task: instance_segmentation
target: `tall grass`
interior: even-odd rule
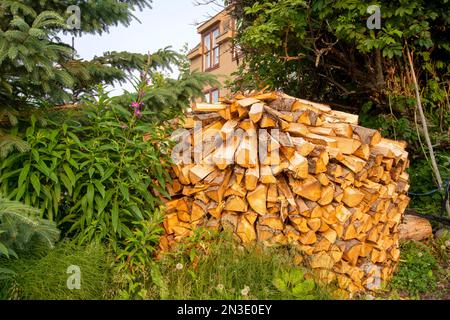
[[[111,259],[107,249],[101,245],[92,244],[87,246],[80,247],[70,242],[60,242],[54,250],[50,250],[45,256],[33,256],[32,254],[22,255],[20,259],[3,260],[0,263],[15,272],[15,276],[0,283],[0,299],[43,300],[90,300],[103,299],[110,286],[111,272],[109,267]],[[67,268],[72,265],[79,266],[81,273],[81,288],[70,290],[67,286],[67,279],[71,274],[67,274]]]
[[[150,299],[164,299],[187,300],[195,299],[202,300],[231,299],[255,299],[259,300],[268,299],[293,299],[294,297],[287,292],[279,292],[273,284],[273,280],[283,271],[289,271],[300,267],[295,266],[293,257],[288,248],[265,248],[261,246],[254,246],[246,248],[240,246],[225,236],[207,245],[201,242],[187,250],[182,247],[178,253],[164,255],[158,263],[154,264],[151,273],[153,283],[150,287],[148,295]],[[323,288],[317,287],[314,293],[314,299],[326,299],[330,297]]]

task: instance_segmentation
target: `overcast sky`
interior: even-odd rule
[[[196,46],[200,39],[196,31],[195,23],[205,21],[209,15],[213,15],[221,9],[217,6],[212,5],[206,6],[195,6],[192,0],[153,0],[153,9],[147,9],[141,12],[138,11],[134,13],[140,21],[133,21],[129,27],[120,26],[111,28],[109,34],[104,34],[100,36],[84,35],[75,39],[75,48],[80,57],[86,59],[90,59],[107,51],[125,51],[141,53],[155,52],[159,49],[169,46],[178,51],[182,48],[185,43],[188,43],[190,49]],[[66,43],[71,43],[71,37],[62,37]],[[129,90],[129,85],[125,87]],[[119,93],[116,88],[115,93]]]

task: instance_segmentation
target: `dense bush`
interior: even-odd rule
[[[73,235],[81,244],[93,241],[116,240],[130,235],[133,222],[149,219],[159,203],[159,199],[152,194],[151,190],[156,189],[163,194],[168,175],[164,168],[167,157],[160,152],[166,147],[162,128],[142,122],[130,111],[113,102],[113,100],[102,94],[97,101],[87,101],[79,114],[74,114],[61,125],[39,128],[34,120],[26,132],[25,140],[31,147],[30,152],[16,153],[5,159],[0,166],[0,189],[7,196],[42,209],[43,217],[57,222],[68,235]],[[145,134],[150,134],[149,140],[159,142],[155,144],[143,140]]]
[[[167,169],[170,164],[168,136],[172,127],[163,121],[181,115],[182,110],[188,107],[191,98],[201,95],[203,85],[216,82],[213,77],[201,74],[182,73],[178,79],[166,79],[154,69],[162,64],[153,62],[161,55],[149,55],[147,64],[136,84],[136,92],[117,97],[111,98],[99,86],[96,96],[86,98],[78,105],[57,109],[44,118],[48,125],[42,126],[36,115],[32,115],[29,124],[21,122],[18,127],[10,129],[10,136],[21,138],[28,147],[19,152],[11,153],[11,148],[2,146],[10,151],[4,152],[5,157],[0,165],[0,191],[7,197],[41,209],[42,217],[57,222],[66,236],[74,237],[80,243],[111,241],[115,247],[118,241],[134,235],[132,231],[136,223],[151,219],[161,202],[160,195],[166,195],[165,186],[170,179]]]

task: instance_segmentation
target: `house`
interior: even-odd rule
[[[190,71],[195,70],[210,73],[218,76],[218,79],[222,85],[222,88],[210,87],[205,87],[204,92],[205,94],[204,101],[210,103],[217,103],[220,96],[227,96],[230,92],[224,86],[226,81],[231,79],[231,74],[236,71],[239,65],[239,60],[240,56],[232,43],[232,39],[235,34],[236,26],[235,19],[230,16],[230,8],[226,8],[198,27],[197,30],[200,36],[200,43],[192,50],[187,54],[190,61]]]

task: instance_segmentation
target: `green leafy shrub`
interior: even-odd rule
[[[85,98],[77,107],[54,110],[45,118],[48,126],[40,127],[37,115],[32,115],[30,121],[8,131],[10,136],[23,139],[28,148],[22,148],[20,152],[11,153],[12,147],[6,144],[0,145],[4,149],[0,154],[5,156],[0,165],[0,191],[7,197],[41,209],[41,217],[56,222],[66,236],[74,237],[81,244],[97,241],[111,241],[116,251],[122,240],[133,236],[134,223],[151,219],[161,203],[160,196],[168,196],[164,188],[170,177],[167,169],[170,164],[169,150],[170,144],[168,137],[173,128],[164,121],[180,115],[184,108],[188,107],[191,98],[202,95],[202,86],[218,82],[214,77],[205,74],[184,72],[175,80],[162,77],[158,68],[170,68],[169,61],[176,60],[172,51],[164,50],[149,56],[140,78],[136,80],[134,93],[127,92],[122,96],[110,98],[100,85],[95,96]]]
[[[70,300],[103,299],[107,293],[111,290],[111,270],[110,265],[112,261],[109,251],[105,246],[92,244],[85,246],[79,246],[73,243],[64,241],[58,244],[55,249],[51,250],[45,256],[26,255],[17,260],[11,260],[3,261],[6,267],[12,270],[15,274],[12,278],[6,281],[0,282],[0,298],[7,299],[46,300]],[[80,289],[69,290],[67,286],[67,281],[70,274],[67,273],[67,268],[72,265],[79,266],[81,273],[81,285]]]
[[[150,220],[135,222],[136,227],[132,230],[132,236],[128,236],[124,242],[124,248],[119,250],[116,260],[115,273],[120,274],[117,278],[117,291],[112,295],[122,299],[143,299],[147,294],[146,284],[149,276],[147,271],[149,266],[153,265],[154,254],[158,246],[160,236],[163,232],[162,226],[163,216],[158,209]]]
[[[402,291],[405,291],[409,294],[414,295],[431,291],[435,289],[436,287],[438,267],[438,262],[431,252],[430,248],[423,244],[418,242],[409,242],[402,245],[402,248],[399,267],[394,276],[391,283],[392,288]]]
[[[167,156],[161,152],[168,144],[164,139],[164,129],[137,119],[132,112],[115,103],[113,99],[101,93],[97,101],[86,101],[84,108],[58,128],[38,128],[34,120],[27,130],[26,139],[32,151],[10,155],[0,166],[0,190],[6,195],[42,209],[43,217],[56,221],[68,235],[73,235],[81,244],[93,241],[116,240],[132,235],[131,229],[133,222],[148,219],[160,203],[159,198],[153,195],[151,190],[157,190],[162,194],[166,194],[162,187],[170,177],[164,167],[168,162]],[[147,133],[150,141],[143,141]]]

